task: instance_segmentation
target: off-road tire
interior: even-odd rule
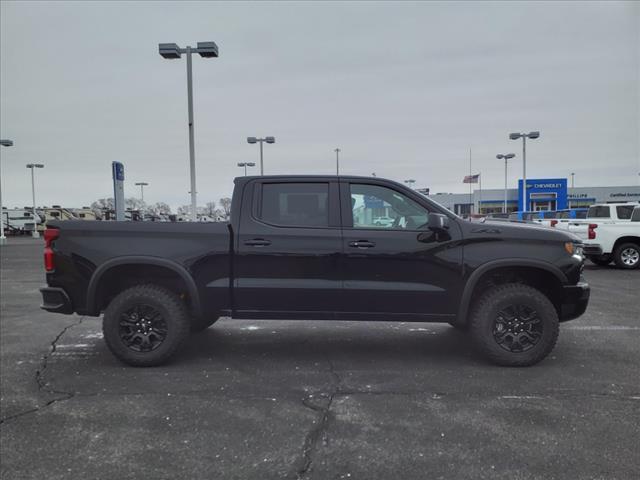
[[[514,283],[495,286],[484,292],[480,298],[474,304],[469,322],[471,336],[478,350],[493,363],[505,366],[528,366],[536,364],[546,357],[553,349],[556,343],[559,331],[559,323],[557,311],[547,296],[538,290],[527,285]],[[507,351],[506,347],[501,346],[494,335],[498,326],[498,314],[513,305],[535,310],[536,317],[540,322],[541,331],[537,342],[528,347],[527,351]]]
[[[613,260],[612,256],[609,254],[605,254],[601,255],[590,255],[586,257],[593,263],[599,266],[608,266]]]
[[[621,244],[615,248],[613,255],[613,259],[619,268],[628,269],[635,269],[640,267],[640,245],[631,242]],[[630,258],[636,258],[635,262],[629,263]],[[629,256],[630,252],[632,256]]]
[[[119,293],[109,304],[104,314],[103,321],[103,331],[105,342],[112,353],[120,360],[128,365],[140,367],[157,366],[167,361],[178,351],[182,348],[189,335],[190,329],[190,320],[186,307],[177,294],[163,287],[151,284],[133,286]],[[143,305],[150,307],[158,312],[166,326],[166,334],[160,344],[155,349],[148,351],[133,351],[121,337],[122,329],[121,323],[123,316],[130,310]]]
[[[190,331],[193,333],[197,333],[201,332],[205,330],[211,326],[217,321],[219,317],[215,317],[211,318],[204,319],[191,318]]]

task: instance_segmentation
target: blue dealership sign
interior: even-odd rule
[[[374,209],[379,208],[384,208],[384,204],[383,200],[377,197],[369,195],[365,195],[364,198],[364,203],[366,208]]]
[[[525,211],[536,210],[535,206],[546,205],[551,206],[553,210],[561,210],[567,208],[567,178],[555,178],[553,179],[527,179],[527,207]],[[518,210],[523,212],[522,195],[522,178],[518,183]]]

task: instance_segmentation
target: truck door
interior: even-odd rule
[[[442,320],[457,311],[462,281],[462,248],[459,244],[461,233],[456,222],[451,222],[447,235],[436,234],[426,228],[429,212],[426,202],[421,203],[418,194],[412,195],[384,184],[369,180],[353,181],[344,181],[340,184],[342,204],[344,265],[343,270],[343,304],[347,311],[392,318],[391,314],[415,315],[415,319]],[[393,218],[391,223],[381,224],[374,219],[383,215]]]
[[[339,302],[342,285],[340,275],[340,257],[342,253],[338,182],[334,179],[294,179],[288,180],[264,178],[250,183],[244,189],[240,217],[240,226],[236,241],[234,260],[235,289],[234,294],[235,315],[249,317],[308,317],[311,313],[315,317],[331,317]]]

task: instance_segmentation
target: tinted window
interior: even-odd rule
[[[260,219],[268,223],[285,226],[320,227],[325,227],[329,225],[328,214],[328,206],[329,188],[328,183],[272,183],[262,185],[262,197]]]
[[[576,211],[575,216],[576,219],[586,219],[587,215],[587,211],[585,210],[581,211]]]
[[[589,218],[610,218],[610,206],[593,206],[589,208],[587,216]]]
[[[561,219],[568,219],[569,217],[569,212],[567,211],[561,211],[560,213],[559,211],[556,218]]]
[[[552,211],[546,211],[542,214],[544,219],[551,219],[556,218],[556,212]]]
[[[616,209],[617,213],[617,217],[620,219],[630,219],[633,212],[634,206],[635,205],[630,205],[626,206],[617,206]]]
[[[351,184],[351,202],[354,228],[374,228],[395,230],[416,229],[428,223],[428,211],[419,204],[402,194],[390,188],[375,185],[357,184]]]
[[[640,222],[640,207],[636,207],[633,211],[631,219],[631,221],[638,222]]]

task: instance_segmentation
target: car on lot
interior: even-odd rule
[[[604,266],[614,262],[618,267],[626,269],[635,269],[640,267],[640,206],[635,206],[627,220],[625,211],[623,221],[602,221],[590,220],[586,227],[586,233],[582,228],[577,232],[584,240],[584,252],[588,259],[598,265]]]
[[[468,223],[430,199],[398,183],[378,178],[339,176],[262,176],[236,178],[230,221],[214,223],[104,222],[52,222],[45,233],[45,267],[48,286],[41,289],[45,311],[97,316],[103,313],[103,336],[113,355],[129,365],[148,366],[164,362],[183,346],[190,332],[205,329],[222,316],[256,319],[302,319],[446,322],[461,330],[468,330],[480,351],[494,363],[512,366],[532,365],[545,358],[555,346],[560,322],[580,317],[587,307],[590,290],[582,275],[584,260],[579,239],[570,234],[534,225],[491,222]],[[381,208],[389,209],[398,219],[391,228],[380,228],[372,221]]]
[[[387,216],[381,216],[377,217],[374,217],[373,222],[375,226],[391,227],[394,223],[394,218]]]

